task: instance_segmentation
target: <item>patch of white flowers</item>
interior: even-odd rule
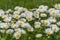
[[[48,8],[48,6],[42,5],[41,5],[37,8],[31,11],[30,11],[25,8],[17,6],[13,9],[15,10],[9,9],[6,11],[2,11],[4,10],[0,9],[0,18],[2,18],[2,21],[0,21],[0,32],[3,33],[9,34],[13,34],[13,37],[17,39],[18,39],[23,35],[28,33],[26,32],[34,32],[36,28],[38,31],[41,31],[42,32],[41,30],[38,30],[39,29],[43,28],[44,27],[45,27],[43,31],[44,32],[42,33],[45,33],[47,35],[53,35],[54,33],[58,33],[60,29],[59,27],[60,25],[60,18],[59,20],[60,16],[60,4],[56,4],[55,6],[54,4],[54,8]],[[41,33],[34,33],[36,34],[35,37],[38,38],[43,37],[41,36],[45,35]]]

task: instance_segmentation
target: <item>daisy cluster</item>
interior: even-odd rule
[[[48,8],[48,6],[42,5],[41,5],[37,8],[31,10],[31,11],[25,8],[17,6],[13,9],[15,10],[9,9],[6,11],[5,11],[1,9],[0,10],[0,18],[2,18],[2,20],[0,22],[0,32],[3,33],[9,34],[13,34],[13,37],[17,39],[18,39],[23,35],[28,33],[26,32],[34,32],[36,28],[37,30],[42,28],[45,27],[43,31],[44,34],[40,33],[36,33],[35,37],[36,35],[36,38],[40,38],[41,37],[45,34],[49,36],[55,34],[53,33],[58,33],[60,29],[60,18],[59,20],[60,16],[60,4],[55,4],[53,8]],[[41,30],[41,32],[42,32],[42,31]]]

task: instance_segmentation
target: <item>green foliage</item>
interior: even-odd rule
[[[10,8],[12,9],[16,6],[20,6],[25,7],[29,9],[35,8],[39,6],[40,5],[49,5],[47,6],[52,7],[53,4],[60,3],[60,0],[0,0],[0,8],[6,10]]]

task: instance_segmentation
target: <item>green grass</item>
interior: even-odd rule
[[[60,0],[0,0],[0,9],[2,9],[6,10],[10,8],[12,9],[16,6],[20,6],[30,9],[38,7],[40,5],[49,5],[47,6],[52,7],[53,4],[60,3]]]

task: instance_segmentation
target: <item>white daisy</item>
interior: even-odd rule
[[[18,19],[20,18],[20,15],[15,14],[14,13],[13,18]]]
[[[55,8],[51,8],[49,9],[48,10],[49,14],[50,12],[55,10]]]
[[[29,32],[33,32],[34,30],[32,27],[31,28],[27,28],[28,33]]]
[[[20,14],[20,12],[18,11],[14,11],[14,14]]]
[[[24,22],[26,22],[26,19],[24,18],[19,19]]]
[[[58,32],[59,31],[59,27],[55,26],[53,26],[52,29],[54,32]]]
[[[17,24],[13,24],[12,23],[11,28],[15,28],[14,29],[19,27],[19,25]]]
[[[18,28],[13,30],[16,32],[20,32],[21,34],[21,28]]]
[[[17,32],[15,32],[13,36],[17,39],[19,39],[21,37],[21,33]]]
[[[19,8],[21,7],[17,6],[13,9],[15,10],[19,10]]]
[[[8,29],[9,27],[7,23],[5,23],[1,25],[1,28],[4,29]]]
[[[9,9],[5,12],[8,14],[8,13],[12,13],[14,11],[11,9]]]
[[[53,6],[57,9],[60,9],[60,4],[56,4]]]
[[[40,6],[39,7],[36,11],[37,12],[46,12],[48,8],[47,6],[42,5]]]
[[[16,24],[21,25],[25,22],[18,20],[16,23]]]
[[[40,14],[41,17],[47,17],[47,14],[43,13],[44,14]]]
[[[54,10],[50,12],[50,15],[56,17],[59,12],[59,10]]]
[[[2,15],[3,20],[4,19],[8,17],[8,15]]]
[[[44,20],[43,23],[45,26],[49,26],[51,24],[49,20]]]
[[[26,17],[25,13],[21,13],[20,17]]]
[[[26,31],[23,29],[21,29],[21,33],[24,34],[26,34]]]
[[[53,34],[53,30],[51,28],[47,28],[46,30],[45,28],[45,32],[48,36],[49,35]]]
[[[39,22],[35,22],[34,25],[35,28],[40,28],[41,26],[40,27],[41,23]]]
[[[26,18],[29,22],[30,21],[33,20],[33,16],[32,18],[33,14],[34,13],[27,11],[25,12]]]
[[[42,34],[36,34],[36,38],[38,38],[42,37]]]
[[[39,18],[39,13],[34,12],[33,16],[36,18]]]
[[[51,24],[53,25],[49,25],[51,26],[53,31],[56,32],[60,31],[59,30],[59,26],[58,28],[56,24]]]
[[[48,19],[51,23],[56,23],[57,20],[55,18],[51,17]]]
[[[21,26],[21,27],[26,28],[31,28],[31,25],[28,23],[23,23]],[[24,24],[24,25],[23,26],[23,24]]]
[[[58,24],[56,25],[60,26],[60,21],[56,23]]]
[[[9,22],[13,19],[10,17],[8,17],[4,19],[5,22]]]
[[[0,16],[4,15],[5,12],[1,9],[0,10]]]
[[[9,29],[6,31],[7,34],[11,34],[15,31],[13,29]]]

